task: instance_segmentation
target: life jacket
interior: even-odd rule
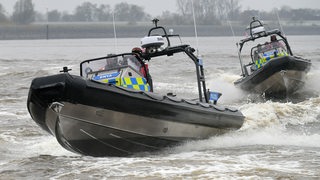
[[[147,78],[147,74],[149,70],[148,68],[148,64],[143,64],[145,65],[140,67],[140,71],[145,78]]]

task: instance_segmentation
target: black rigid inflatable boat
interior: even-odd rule
[[[245,90],[263,95],[268,98],[275,98],[282,99],[287,97],[303,87],[305,81],[305,77],[310,68],[311,64],[310,60],[295,56],[293,54],[286,38],[278,29],[267,31],[262,22],[254,18],[248,29],[249,31],[249,36],[238,43],[239,47],[239,52],[238,52],[242,73],[242,77],[235,82],[234,84]],[[242,51],[245,44],[254,42],[256,43],[250,50],[250,60],[247,64],[243,62]]]
[[[146,37],[142,39],[142,47],[146,51],[138,51],[92,59],[84,61],[80,64],[80,76],[70,74],[65,66],[62,73],[50,76],[36,78],[32,81],[28,98],[27,106],[32,119],[41,127],[56,137],[57,141],[66,149],[83,155],[94,156],[129,156],[136,153],[157,151],[178,144],[187,140],[203,139],[229,131],[238,129],[243,125],[244,117],[240,111],[234,108],[221,106],[216,104],[218,98],[220,94],[208,91],[205,86],[205,80],[202,63],[193,53],[194,49],[187,45],[171,46],[169,38],[176,35],[168,35],[163,27],[157,25],[157,20],[154,20],[155,27],[151,29]],[[183,53],[195,63],[198,84],[199,98],[195,100],[181,99],[172,94],[161,95],[152,91],[152,80],[145,62],[159,56],[171,56],[177,53]],[[163,35],[154,35],[153,31],[163,31]],[[167,42],[166,48],[161,47]]]

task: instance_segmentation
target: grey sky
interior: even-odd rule
[[[154,16],[163,14],[161,13],[167,10],[172,12],[176,12],[176,1],[174,0],[116,0],[56,0],[33,0],[36,10],[43,13],[48,9],[49,11],[55,9],[61,11],[65,11],[72,12],[76,6],[81,4],[84,2],[88,1],[92,3],[101,4],[109,4],[112,6],[118,3],[123,2],[127,2],[130,4],[135,4],[144,7],[144,11]],[[257,0],[240,0],[240,5],[241,3],[242,10],[251,9],[265,10],[268,11],[274,8],[279,8],[285,5],[289,6],[293,8],[307,8],[320,9],[320,0],[269,0],[265,1]],[[18,0],[0,0],[0,3],[6,8],[7,13],[11,14],[13,10],[14,3]]]

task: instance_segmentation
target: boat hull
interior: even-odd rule
[[[64,103],[64,105],[57,117],[55,112],[46,112],[53,117],[48,124],[52,124],[49,130],[53,130],[60,144],[69,150],[77,152],[81,154],[93,156],[126,156],[141,152],[149,152],[161,150],[162,148],[174,145],[184,140],[188,140],[204,138],[223,133],[225,131],[220,129],[192,124],[180,123],[166,120],[154,119],[136,115],[112,111],[104,109],[99,109],[82,105],[76,105],[68,103]]]
[[[245,90],[250,91],[256,93],[263,94],[267,97],[272,98],[286,98],[300,89],[304,86],[306,74],[310,70],[311,62],[308,60],[297,57],[289,56],[283,56],[270,61],[261,68],[255,71],[251,74],[240,79],[235,82],[235,85]]]
[[[34,79],[31,85],[28,100],[28,109],[34,121],[47,131],[55,136],[60,144],[65,148],[69,150],[80,154],[92,156],[126,156],[138,153],[156,151],[178,144],[186,140],[193,140],[206,138],[223,133],[227,131],[238,129],[242,126],[244,119],[243,115],[238,110],[202,103],[198,103],[166,96],[160,96],[150,92],[136,91],[126,89],[112,85],[98,84],[67,73]]]

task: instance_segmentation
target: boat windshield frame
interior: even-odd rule
[[[282,40],[284,39],[280,39],[272,42],[267,42],[263,44],[258,44],[255,46],[251,48],[251,59],[253,64],[256,61],[254,60],[260,59],[255,57],[256,55],[260,55],[262,58],[263,53],[267,53],[271,51],[273,52],[276,49],[281,49],[287,52],[288,52],[287,47],[286,49],[285,42]]]
[[[125,68],[129,66],[138,73],[139,73],[139,69],[144,66],[144,62],[141,59],[137,58],[135,53],[122,53],[124,54],[120,54],[110,55],[102,57],[86,60],[81,62],[80,65],[80,76],[87,78],[89,74],[97,74],[104,71],[108,71]]]

